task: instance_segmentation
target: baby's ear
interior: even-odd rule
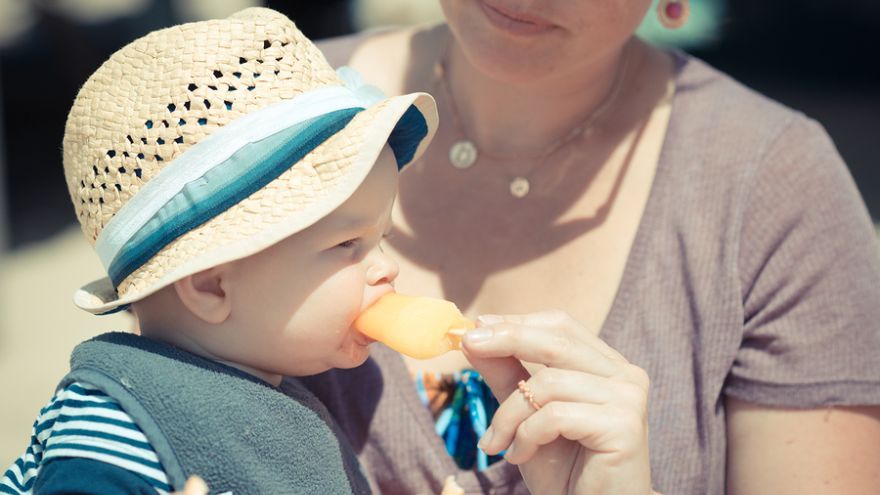
[[[231,312],[231,299],[225,289],[227,272],[227,265],[221,265],[188,276],[174,283],[174,288],[180,300],[188,310],[201,320],[211,324],[220,324],[226,321]]]

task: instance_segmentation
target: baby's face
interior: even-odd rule
[[[240,336],[223,343],[226,349],[214,349],[226,359],[268,374],[285,375],[311,375],[334,367],[349,368],[362,364],[368,356],[368,345],[373,341],[350,328],[359,313],[382,295],[393,290],[391,284],[398,274],[398,264],[381,250],[380,242],[391,226],[390,215],[397,187],[397,167],[392,153],[386,145],[374,167],[358,190],[339,208],[316,224],[253,256],[234,262],[226,290],[232,297],[233,305],[229,323],[242,330]]]

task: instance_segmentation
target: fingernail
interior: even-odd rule
[[[463,340],[469,345],[478,345],[484,343],[488,341],[492,338],[493,334],[493,330],[488,328],[476,328],[468,331],[464,335]]]
[[[486,314],[484,315],[478,315],[477,320],[483,325],[490,325],[497,324],[503,322],[503,318],[498,315]]]
[[[481,438],[477,446],[482,450],[485,450],[486,447],[491,441],[494,431],[491,425],[485,432]]]

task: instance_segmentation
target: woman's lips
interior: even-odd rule
[[[544,33],[555,28],[555,25],[543,18],[530,14],[512,11],[487,0],[478,0],[482,10],[491,23],[499,29],[515,35],[535,35]]]

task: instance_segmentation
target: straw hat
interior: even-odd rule
[[[73,299],[80,308],[99,315],[115,311],[190,274],[256,253],[316,222],[342,204],[364,180],[386,142],[390,145],[400,168],[419,157],[433,136],[437,123],[435,102],[424,92],[384,99],[377,89],[363,85],[354,72],[334,71],[317,48],[283,15],[265,8],[250,8],[225,19],[184,24],[148,34],[114,53],[83,85],[68,116],[63,144],[64,169],[69,190],[82,230],[102,259],[109,276],[80,288]]]

